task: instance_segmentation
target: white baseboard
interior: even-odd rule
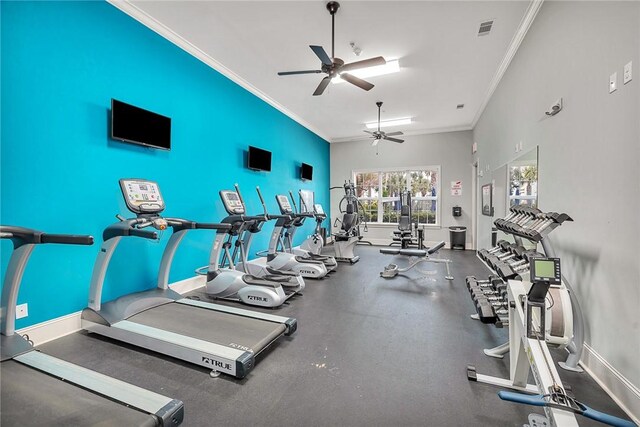
[[[28,335],[29,339],[33,342],[35,346],[57,339],[75,332],[81,329],[81,310],[64,316],[30,326],[16,331],[17,334],[22,335]]]
[[[170,285],[171,289],[181,294],[185,294],[192,291],[205,286],[206,282],[206,276],[202,275],[196,275],[196,276],[176,282]]]
[[[67,315],[17,330],[16,333],[20,335],[28,335],[29,339],[37,346],[81,330],[81,310]],[[206,282],[206,277],[198,275],[172,284],[170,285],[171,289],[181,294],[184,294],[204,286]]]
[[[591,347],[585,342],[580,364],[585,370],[625,412],[636,424],[640,425],[640,389],[632,383],[619,372]],[[591,403],[596,407],[595,403]]]

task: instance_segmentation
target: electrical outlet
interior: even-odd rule
[[[632,62],[630,61],[629,63],[624,66],[623,80],[623,84],[626,84],[632,80]]]
[[[520,141],[519,144],[519,150],[522,151],[523,149],[523,141]]]
[[[28,316],[28,305],[29,304],[25,303],[16,306],[16,319],[20,319]]]
[[[614,73],[610,75],[609,88],[609,93],[612,93],[617,90],[617,72]]]

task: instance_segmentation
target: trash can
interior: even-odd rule
[[[466,226],[449,226],[450,234],[450,248],[453,249],[465,250],[466,246]]]

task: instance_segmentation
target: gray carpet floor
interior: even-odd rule
[[[466,365],[475,365],[479,373],[508,377],[508,361],[485,357],[482,350],[503,343],[508,332],[468,318],[474,309],[464,282],[466,275],[487,276],[488,272],[472,252],[441,250],[439,257],[452,259],[453,281],[444,280],[444,266],[426,265],[390,280],[378,276],[383,267],[393,260],[403,265],[407,260],[379,254],[377,247],[357,246],[361,261],[354,265],[340,264],[339,269],[323,280],[308,280],[304,295],[295,297],[285,306],[267,312],[298,318],[299,329],[293,336],[282,338],[260,355],[252,372],[243,381],[227,377],[210,378],[207,370],[104,338],[79,332],[41,346],[44,352],[183,401],[185,405],[185,426],[469,426],[522,426],[535,408],[500,401],[493,386],[470,382],[466,379]],[[572,386],[576,398],[597,409],[626,417],[589,375],[560,371],[562,380]],[[578,420],[582,426],[600,425],[582,418]],[[557,351],[554,356],[561,360],[565,355]],[[212,329],[216,325],[201,325]]]

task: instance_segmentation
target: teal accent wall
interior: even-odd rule
[[[93,247],[41,245],[36,248],[25,273],[18,303],[29,303],[29,316],[16,322],[20,328],[78,311],[86,307],[91,273],[104,228],[115,220],[116,213],[131,217],[122,200],[117,179],[128,177],[145,178],[159,182],[167,207],[165,215],[215,223],[225,215],[217,192],[239,183],[250,212],[262,211],[254,187],[260,185],[270,210],[276,212],[275,194],[304,189],[315,190],[316,200],[329,210],[329,143],[106,2],[1,2],[1,167],[1,223],[7,225],[18,225],[54,233],[92,234],[97,240]],[[123,238],[108,272],[103,301],[155,286],[157,268],[170,232],[165,232],[159,244],[139,238]],[[115,98],[172,118],[172,150],[163,152],[108,139],[110,99]],[[193,276],[195,268],[207,264],[214,231],[189,231],[177,253],[170,279],[172,283]],[[249,171],[245,166],[246,149],[250,144],[273,152],[272,173]],[[269,223],[255,240],[254,250],[265,249],[273,226]],[[302,161],[314,166],[313,182],[299,180],[299,165]],[[1,243],[3,276],[13,246],[6,240]],[[314,229],[311,221],[297,235],[296,244]]]

